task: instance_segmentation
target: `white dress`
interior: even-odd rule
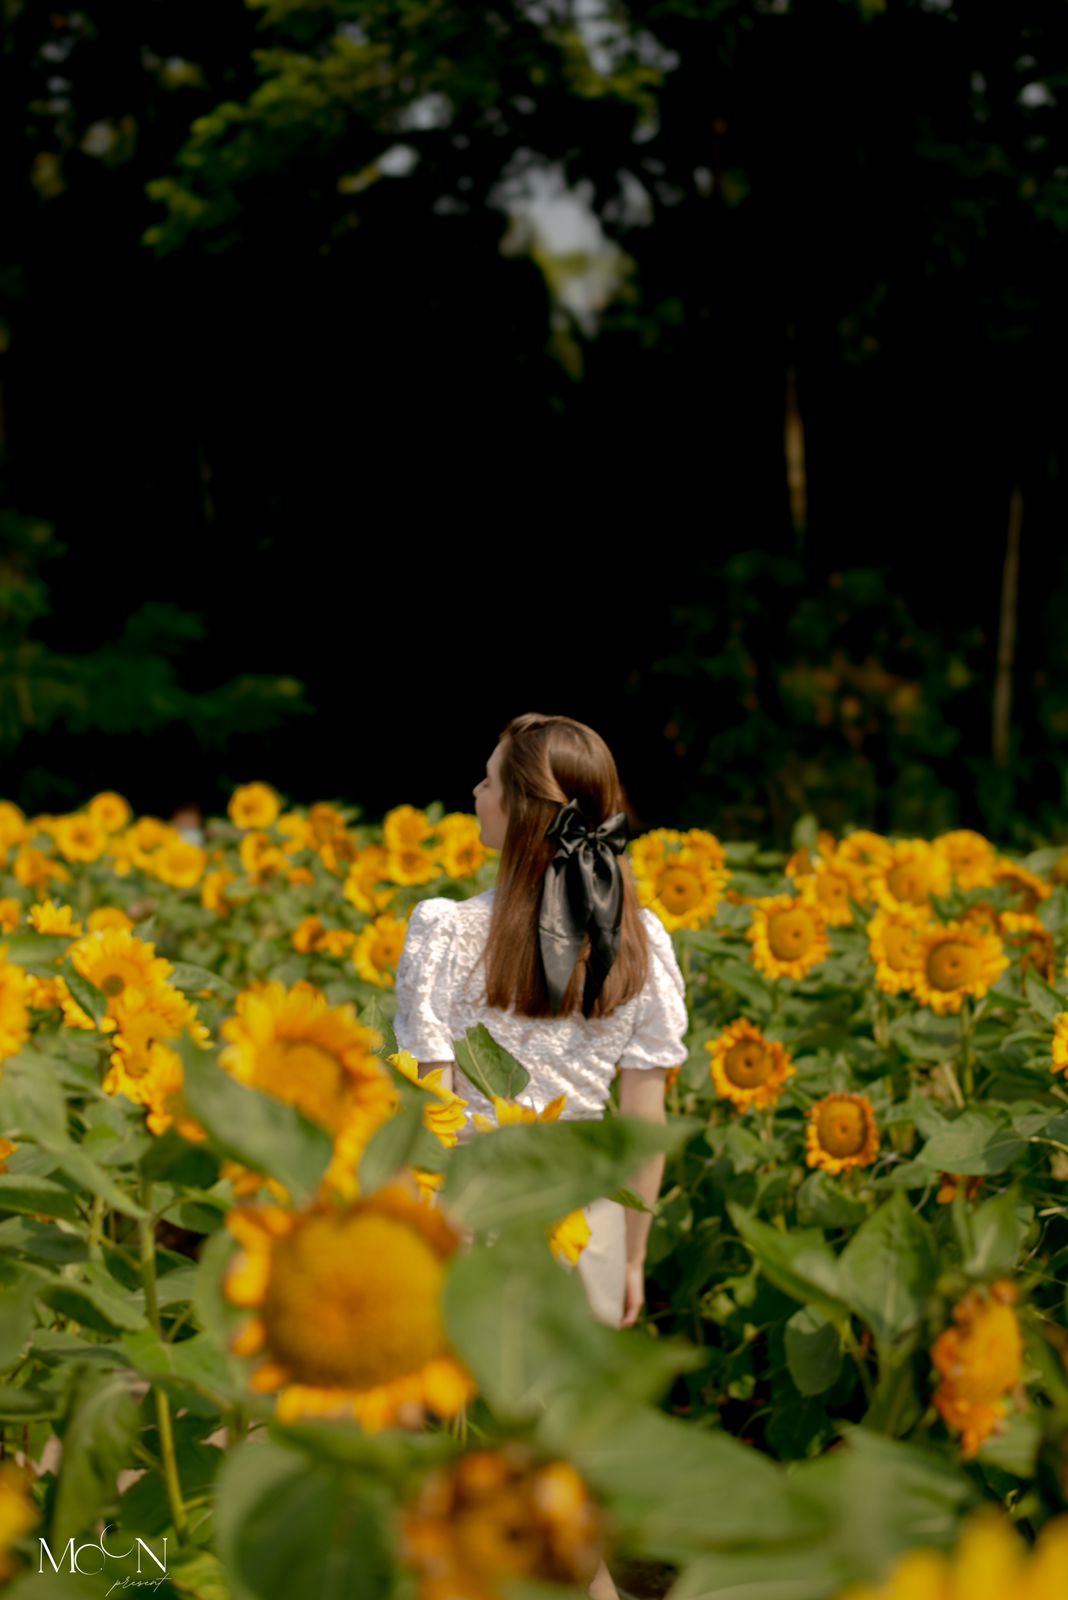
[[[649,970],[644,988],[607,1017],[585,1017],[580,1013],[557,1017],[530,1018],[487,1005],[481,958],[489,926],[495,888],[463,901],[430,897],[413,906],[396,976],[396,1043],[419,1061],[453,1062],[453,1090],[468,1103],[461,1143],[475,1132],[469,1120],[474,1111],[494,1118],[493,1105],[472,1085],[455,1062],[453,1042],[479,1023],[530,1072],[530,1081],[517,1100],[539,1112],[562,1093],[567,1097],[562,1119],[597,1119],[603,1115],[617,1067],[640,1070],[678,1066],[687,1060],[685,985],[669,932],[651,908],[640,911],[649,937]]]
[[[461,1144],[477,1134],[470,1116],[479,1111],[493,1118],[493,1107],[465,1076],[454,1058],[453,1042],[479,1023],[529,1071],[530,1081],[517,1100],[539,1112],[562,1093],[567,1096],[561,1119],[597,1119],[603,1115],[617,1067],[640,1070],[680,1065],[687,1059],[685,985],[669,932],[650,908],[640,911],[649,937],[649,970],[642,991],[605,1018],[585,1018],[580,1012],[565,1017],[529,1018],[486,1005],[481,960],[489,925],[495,888],[463,901],[429,897],[413,906],[397,971],[395,1030],[397,1044],[420,1061],[453,1062],[453,1090],[467,1102],[466,1125],[459,1135]],[[608,1197],[599,1197],[583,1208],[592,1233],[576,1265],[594,1317],[618,1329],[625,1309],[626,1229],[624,1208]]]

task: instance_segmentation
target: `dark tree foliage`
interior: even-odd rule
[[[1068,137],[1067,13],[1056,0],[673,0],[626,5],[530,0],[474,8],[436,0],[161,0],[140,8],[91,2],[73,11],[7,4],[2,61],[5,494],[21,514],[53,525],[67,547],[48,625],[51,647],[90,651],[145,601],[169,602],[206,619],[177,666],[190,695],[247,672],[300,679],[318,716],[230,737],[222,762],[189,725],[155,779],[114,741],[91,738],[78,772],[156,808],[192,789],[215,806],[228,784],[260,773],[304,799],[345,793],[376,811],[400,798],[464,805],[499,728],[517,709],[561,709],[595,722],[616,744],[643,820],[783,837],[798,812],[913,831],[969,822],[1021,841],[1060,828],[1066,807],[1064,479]],[[588,200],[627,268],[591,321],[569,314],[555,293],[568,266],[527,245],[504,205],[530,172],[554,162]],[[992,761],[992,712],[1010,499],[1023,505],[1008,764]],[[69,771],[65,744],[50,735],[34,762]],[[787,474],[786,412],[804,477]]]

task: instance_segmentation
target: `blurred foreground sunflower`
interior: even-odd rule
[[[962,1459],[975,1458],[985,1438],[1000,1429],[1006,1413],[1006,1398],[1020,1382],[1023,1350],[1021,1334],[1015,1309],[1016,1291],[1012,1283],[1004,1279],[987,1288],[970,1288],[953,1310],[954,1323],[939,1335],[931,1349],[931,1360],[942,1380],[932,1399],[947,1426],[962,1434]]]
[[[1030,1550],[1001,1511],[986,1506],[971,1516],[954,1552],[915,1549],[900,1558],[888,1576],[880,1584],[849,1587],[839,1600],[1052,1600],[1068,1593],[1068,1515],[1059,1516],[1045,1526]]]
[[[473,1378],[448,1345],[442,1306],[448,1263],[463,1239],[443,1213],[420,1200],[413,1184],[401,1180],[345,1207],[323,1197],[299,1213],[275,1205],[243,1206],[227,1214],[226,1225],[242,1247],[224,1275],[223,1292],[232,1304],[257,1311],[230,1343],[233,1354],[262,1357],[249,1382],[261,1394],[278,1391],[277,1416],[283,1422],[303,1416],[353,1417],[369,1433],[392,1425],[420,1428],[428,1411],[445,1418],[456,1415],[477,1390]]]
[[[562,1460],[538,1461],[529,1447],[514,1440],[497,1449],[470,1451],[449,1467],[436,1469],[425,1477],[413,1502],[400,1510],[400,1557],[419,1577],[418,1600],[500,1600],[502,1583],[516,1578],[557,1585],[588,1585],[606,1554],[607,1519],[573,1464]]]

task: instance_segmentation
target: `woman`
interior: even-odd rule
[[[664,1122],[665,1072],[687,1059],[685,987],[670,935],[654,912],[640,906],[623,849],[626,835],[616,763],[604,741],[590,728],[572,718],[531,714],[516,717],[504,729],[473,794],[484,846],[501,851],[497,886],[464,901],[430,898],[413,907],[396,977],[396,1043],[417,1058],[420,1076],[438,1068],[472,1111],[493,1116],[493,1108],[457,1066],[451,1042],[479,1023],[530,1072],[530,1082],[518,1099],[538,1112],[565,1093],[564,1118],[600,1118],[618,1069],[620,1114]],[[644,1263],[651,1216],[600,1197],[584,1208],[592,1233],[577,1266],[595,1316],[612,1327],[632,1326],[644,1301]],[[645,1163],[630,1185],[650,1207],[658,1196],[665,1161],[662,1153]],[[618,1593],[603,1563],[589,1590],[595,1600],[613,1600]],[[475,1132],[469,1122],[461,1141]]]

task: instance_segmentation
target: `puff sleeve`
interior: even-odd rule
[[[449,1018],[450,972],[455,927],[456,903],[448,898],[430,898],[417,903],[411,910],[404,944],[397,968],[395,988],[396,1004],[394,1027],[398,1048],[406,1050],[419,1061],[454,1061]]]
[[[685,1038],[689,1023],[685,999],[685,981],[678,963],[670,933],[654,911],[643,907],[642,914],[649,939],[649,970],[645,986],[639,997],[634,1030],[618,1062],[620,1069],[644,1069],[679,1066],[686,1061],[688,1054]]]

